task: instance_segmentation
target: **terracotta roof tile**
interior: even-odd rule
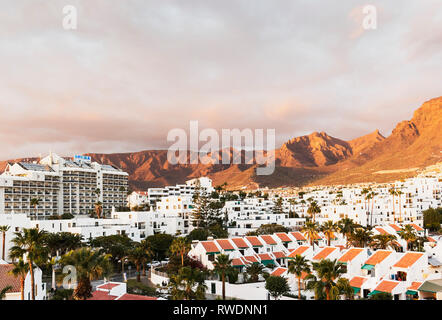
[[[260,241],[256,236],[249,236],[245,238],[250,242],[252,246],[263,246],[263,245]]]
[[[262,260],[273,260],[270,256],[269,254],[265,253],[261,254],[258,254],[259,258]]]
[[[309,246],[300,246],[292,252],[290,253],[288,257],[293,258],[297,255],[302,255],[306,250],[310,248]]]
[[[380,263],[391,254],[392,254],[392,251],[382,250],[378,250],[364,263],[367,264],[372,265],[376,265]]]
[[[220,251],[216,245],[213,241],[204,241],[202,242],[201,242],[206,251],[206,252],[211,253],[219,252]]]
[[[242,238],[233,238],[232,240],[238,248],[247,248],[249,247],[246,243]]]
[[[361,248],[350,248],[345,254],[338,259],[339,262],[347,262],[351,261],[363,251],[363,249]]]
[[[417,225],[413,223],[413,224],[410,225],[414,227],[416,231],[424,231],[424,229]]]
[[[326,247],[320,251],[317,255],[313,257],[313,260],[317,260],[326,259],[330,254],[336,250],[338,249],[334,247]]]
[[[220,246],[223,250],[234,250],[234,248],[232,244],[231,244],[229,240],[225,239],[219,239],[221,240],[216,240],[216,241]]]
[[[246,261],[245,259],[241,257],[242,258],[236,258],[232,259],[232,265],[235,266],[244,266],[250,263],[251,262]]]
[[[362,284],[366,281],[367,281],[367,278],[356,276],[350,280],[350,286],[357,288],[361,288]]]
[[[271,273],[271,276],[280,276],[286,272],[287,270],[287,268],[284,268],[280,267],[278,268]]]
[[[9,274],[9,270],[10,271],[15,267],[11,264],[0,264],[0,290],[1,290],[8,286],[12,286],[12,289],[8,291],[8,293],[15,292],[21,292],[20,277],[13,277],[15,276]]]
[[[284,252],[280,251],[276,252],[272,252],[272,253],[275,257],[277,259],[285,258],[286,256],[286,254]]]
[[[258,263],[258,259],[254,256],[245,256],[244,258],[248,261],[252,263]]]
[[[302,233],[300,232],[292,232],[290,233],[296,240],[301,241],[306,241],[306,239]]]
[[[389,224],[391,228],[392,227],[395,231],[401,231],[401,228],[395,224]]]
[[[127,293],[125,294],[116,300],[158,300],[158,298],[154,297],[140,295],[130,294]]]
[[[412,290],[417,291],[418,289],[422,284],[422,282],[412,282],[411,286],[406,289],[408,290]]]
[[[375,291],[385,292],[392,293],[393,289],[399,284],[399,282],[386,280],[383,280],[375,289]]]
[[[407,268],[411,266],[419,259],[424,255],[424,253],[414,252],[407,252],[394,266],[394,267],[403,268]]]
[[[275,245],[278,243],[269,235],[262,235],[261,238],[269,245]]]
[[[381,235],[387,235],[390,234],[386,231],[385,230],[385,229],[378,227],[374,229],[376,229]]]
[[[110,294],[106,291],[101,291],[97,290],[99,291],[95,291],[92,293],[92,297],[87,299],[88,300],[114,300],[118,297],[117,296],[109,295]]]
[[[102,289],[109,290],[110,290],[115,287],[121,285],[119,284],[111,283],[108,283],[101,285],[96,288]]]
[[[281,240],[283,242],[292,242],[292,241],[288,236],[286,233],[276,233],[276,237],[277,235]]]

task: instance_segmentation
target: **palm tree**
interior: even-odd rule
[[[146,239],[141,241],[139,246],[144,252],[146,256],[146,262],[149,262],[154,254],[148,241]],[[146,263],[143,263],[142,267],[143,271],[143,276],[146,276],[146,271],[145,269]],[[125,258],[122,258],[122,262],[123,264],[123,259]],[[123,265],[124,267],[124,264]]]
[[[367,195],[370,191],[372,189],[367,188],[363,188],[362,192],[361,190],[361,195],[364,196],[364,207],[366,211],[367,209],[367,202],[368,198]]]
[[[397,197],[398,195],[399,201],[399,221],[402,222],[401,207],[401,195],[404,193],[400,190],[399,189],[396,193]]]
[[[3,300],[5,297],[7,292],[11,290],[12,288],[12,286],[7,286],[1,290],[0,291],[0,300]]]
[[[321,208],[320,207],[316,201],[312,200],[308,209],[307,208],[307,213],[309,213],[311,215],[313,223],[314,221],[315,223],[315,215],[321,212]]]
[[[36,198],[32,198],[30,201],[30,206],[34,208],[35,211],[37,211],[36,208],[39,204],[40,203],[40,199]]]
[[[300,255],[296,255],[294,259],[289,261],[288,268],[288,272],[295,275],[298,280],[298,299],[301,299],[301,282],[302,274],[305,273],[310,273],[310,266],[308,260]]]
[[[352,219],[348,218],[342,218],[338,223],[338,229],[341,234],[346,237],[346,248],[348,248],[349,242],[351,235],[356,227],[356,225]]]
[[[246,274],[250,276],[251,283],[252,282],[257,282],[259,279],[259,275],[263,275],[265,274],[264,267],[262,264],[253,263],[253,264],[247,266],[246,269]]]
[[[205,273],[197,269],[193,269],[189,267],[182,267],[178,272],[178,273],[170,276],[169,289],[170,287],[170,293],[173,300],[204,300],[207,287],[205,283]]]
[[[318,238],[318,234],[319,228],[318,224],[314,222],[307,221],[302,229],[302,231],[312,247],[314,246],[314,241]]]
[[[91,281],[102,276],[107,276],[110,274],[112,267],[109,259],[111,255],[107,254],[102,254],[98,251],[95,251],[89,248],[84,247],[79,249],[70,251],[61,258],[60,263],[63,265],[70,265],[75,266],[77,278],[77,284],[74,290],[73,297],[76,300],[85,300],[92,297],[92,290]]]
[[[185,238],[181,237],[174,239],[169,249],[172,254],[180,255],[181,259],[182,266],[184,266],[184,257],[190,249],[190,245],[186,240]]]
[[[101,205],[103,204],[99,201],[98,200],[95,204],[95,211],[98,219],[100,219],[102,211],[103,206]]]
[[[12,259],[21,259],[25,254],[28,264],[31,277],[31,296],[32,300],[35,300],[35,291],[34,266],[34,262],[42,262],[47,259],[48,255],[48,251],[45,245],[45,240],[47,233],[36,228],[28,229],[24,228],[23,233],[19,232],[15,232],[15,238],[12,239],[12,243],[15,245],[10,249],[10,255]]]
[[[396,221],[395,216],[395,196],[397,193],[394,186],[393,187],[389,189],[389,192],[391,196],[392,194],[393,202],[393,223],[397,222]]]
[[[16,277],[20,277],[20,284],[21,300],[24,300],[24,292],[25,280],[27,275],[29,271],[29,267],[27,263],[22,260],[24,259],[19,259],[18,262],[13,263],[13,268],[9,273],[14,276]]]
[[[365,248],[369,242],[371,244],[373,232],[370,229],[361,227],[356,229],[355,229],[353,233],[350,238],[352,243],[355,247],[360,247]]]
[[[381,249],[385,250],[389,247],[391,247],[395,249],[397,248],[396,240],[396,236],[391,234],[380,234],[373,236],[372,241],[370,245],[373,249],[378,250],[376,249]]]
[[[411,243],[412,243],[417,240],[417,235],[415,232],[414,228],[409,224],[407,224],[401,229],[400,236],[402,239],[406,240],[407,244],[407,250],[411,250],[412,252],[412,248]]]
[[[232,261],[233,260],[229,259],[229,256],[224,254],[219,254],[221,255],[218,255],[214,263],[214,272],[220,276],[221,277],[222,285],[222,299],[225,300],[225,285],[226,275],[231,274],[233,270],[233,268],[231,265]]]
[[[328,221],[326,221],[320,228],[321,231],[323,232],[327,239],[327,245],[330,246],[331,244],[331,239],[334,239],[335,235],[334,233],[338,230],[338,229],[337,225],[330,220]]]
[[[3,226],[0,226],[0,231],[2,234],[2,260],[6,261],[5,260],[5,249],[6,237],[6,233],[10,228],[10,226],[5,225],[1,225]]]
[[[344,294],[347,300],[353,300],[354,298],[354,292],[353,288],[350,284],[350,282],[348,279],[344,278],[340,277],[342,278],[339,278],[336,284],[339,290],[340,294]]]
[[[307,284],[307,288],[315,291],[315,299],[321,299],[326,298],[326,300],[334,300],[338,298],[342,291],[341,289],[335,281],[345,272],[343,265],[339,263],[335,260],[324,259],[319,262],[312,262],[313,269],[316,273],[317,277],[312,274],[306,277],[309,280]]]
[[[142,247],[138,246],[137,246],[129,252],[128,257],[131,262],[135,264],[137,272],[137,282],[141,282],[141,266],[145,263],[147,259],[147,255],[145,251]]]

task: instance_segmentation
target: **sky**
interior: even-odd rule
[[[37,156],[52,151],[64,156],[91,152],[102,153],[130,152],[151,149],[167,149],[171,143],[167,141],[167,133],[174,128],[188,129],[190,120],[197,120],[201,129],[276,129],[276,146],[293,137],[324,131],[337,138],[349,140],[378,129],[387,137],[399,121],[411,119],[414,110],[429,99],[442,96],[441,80],[442,62],[442,2],[438,0],[365,1],[355,0],[326,1],[314,0],[225,0],[221,1],[173,0],[164,1],[136,0],[0,0],[0,160]],[[73,5],[77,10],[77,30],[63,29],[63,7]],[[373,5],[377,11],[376,29],[363,29],[364,7],[368,4]]]

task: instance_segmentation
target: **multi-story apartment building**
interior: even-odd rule
[[[8,164],[5,171],[0,177],[0,213],[25,213],[34,218],[42,218],[67,213],[75,215],[83,215],[88,214],[93,210],[97,201],[102,202],[103,213],[109,213],[113,207],[125,206],[128,184],[128,174],[115,167],[92,162],[86,157],[72,159],[65,159],[53,153],[36,163],[21,162]],[[32,199],[38,199],[37,203]]]

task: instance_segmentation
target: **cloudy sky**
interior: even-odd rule
[[[190,120],[198,120],[201,128],[276,128],[277,145],[292,137],[322,131],[342,139],[351,139],[378,129],[385,135],[389,134],[397,122],[411,118],[413,111],[425,101],[442,95],[442,4],[440,0],[365,1],[353,0],[326,1],[304,0],[225,0],[221,1],[171,0],[166,1],[130,0],[0,0],[0,159],[33,156],[51,151],[67,156],[87,152],[123,152],[168,147],[167,132],[174,128],[188,129]],[[66,30],[61,26],[64,16],[62,10],[65,5],[74,5],[78,11],[78,30]],[[363,8],[367,3],[377,7],[377,30],[363,30]]]

